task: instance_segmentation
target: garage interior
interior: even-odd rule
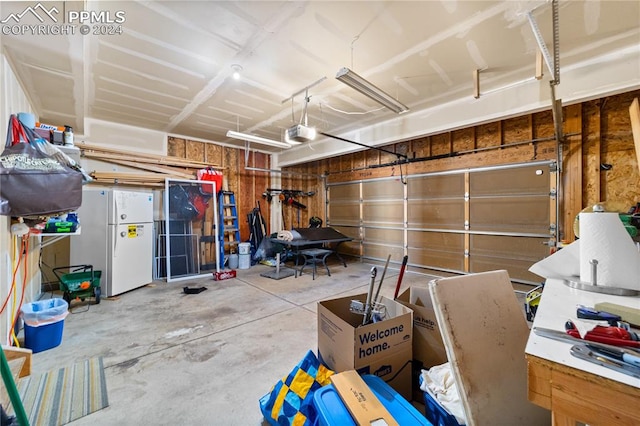
[[[134,270],[103,271],[102,300],[71,298],[60,345],[29,356],[31,378],[88,359],[101,359],[109,404],[95,411],[46,424],[268,424],[257,402],[310,351],[318,352],[320,301],[367,294],[375,267],[381,295],[390,300],[409,288],[437,289],[429,283],[505,270],[509,278],[510,297],[485,295],[496,308],[478,303],[468,317],[506,313],[515,305],[529,329],[536,324],[527,314],[529,296],[546,293],[548,277],[531,272],[532,266],[578,241],[578,216],[599,203],[609,212],[640,214],[640,3],[624,1],[440,1],[279,2],[103,1],[0,2],[2,33],[0,126],[8,129],[11,114],[29,114],[38,122],[73,129],[73,144],[55,143],[92,177],[83,187],[153,194],[152,248],[129,259],[152,271],[143,283],[119,293],[111,279],[134,275]],[[535,351],[541,338],[528,330],[515,344],[521,368],[511,381],[521,389],[523,403],[537,413],[521,424],[632,424],[640,422],[640,388],[636,376],[603,368],[583,373],[581,364],[567,372]],[[78,210],[81,232],[64,235],[12,234],[15,218],[0,215],[0,284],[2,347],[6,353],[23,344],[24,328],[14,335],[14,320],[22,304],[63,296],[55,268],[90,262],[88,247],[105,244],[105,238],[92,238],[85,204]],[[463,356],[451,345],[446,354],[462,356],[456,375],[469,424],[505,424],[523,414],[483,398],[483,390],[501,396],[499,381],[469,392],[482,363],[496,348],[467,344]],[[279,233],[309,227],[315,219],[343,235],[335,256],[302,266]],[[203,189],[196,172],[208,168],[222,174],[220,195],[204,198],[205,206],[196,216],[177,220],[172,188]],[[572,316],[576,302],[612,302],[640,311],[639,296],[606,295],[570,289]],[[375,86],[386,98],[379,102],[337,79],[346,69]],[[242,242],[250,245],[251,263],[231,268]],[[415,385],[407,398],[422,415],[428,408]],[[463,321],[459,317],[442,337],[445,347]],[[477,321],[477,335],[494,334],[494,325]],[[563,329],[564,324],[536,318],[538,326]],[[476,289],[458,295],[460,310]],[[553,347],[571,357],[566,342]],[[219,234],[228,224],[238,232]],[[631,279],[640,292],[640,278]]]

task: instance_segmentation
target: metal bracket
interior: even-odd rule
[[[550,53],[540,31],[537,23],[530,10],[526,14],[533,33],[544,60],[550,72],[553,76],[553,80],[552,84],[560,84],[559,59],[559,18],[557,0],[552,0],[553,48],[553,59]]]

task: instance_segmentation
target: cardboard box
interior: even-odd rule
[[[444,345],[429,290],[427,287],[411,287],[398,296],[396,300],[413,311],[413,351],[412,376],[413,398],[416,401],[422,401],[423,397],[422,392],[419,387],[419,378],[422,369],[427,369],[431,367],[448,362],[445,345]]]
[[[380,377],[405,398],[411,400],[412,321],[414,316],[410,308],[383,296],[381,301],[386,307],[387,317],[382,321],[362,326],[363,316],[350,312],[351,300],[366,301],[366,294],[358,295],[318,302],[318,357],[323,363],[336,372],[355,370],[360,374],[374,374]]]

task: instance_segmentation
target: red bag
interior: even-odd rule
[[[222,172],[216,171],[211,167],[206,168],[198,170],[197,175],[198,180],[207,181],[211,181],[215,183],[215,191],[218,192],[222,190],[223,175]],[[205,194],[212,194],[212,189],[211,185],[203,184],[201,186],[201,192]]]

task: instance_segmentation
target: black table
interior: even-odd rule
[[[353,237],[349,237],[330,227],[324,227],[322,228],[293,228],[293,230],[300,234],[301,238],[295,238],[291,241],[274,238],[270,238],[271,241],[290,247],[294,250],[295,258],[295,266],[297,271],[299,257],[302,250],[316,247],[321,247],[332,251],[343,264],[346,268],[346,261],[340,255],[338,251],[339,245],[344,242],[352,241]]]

